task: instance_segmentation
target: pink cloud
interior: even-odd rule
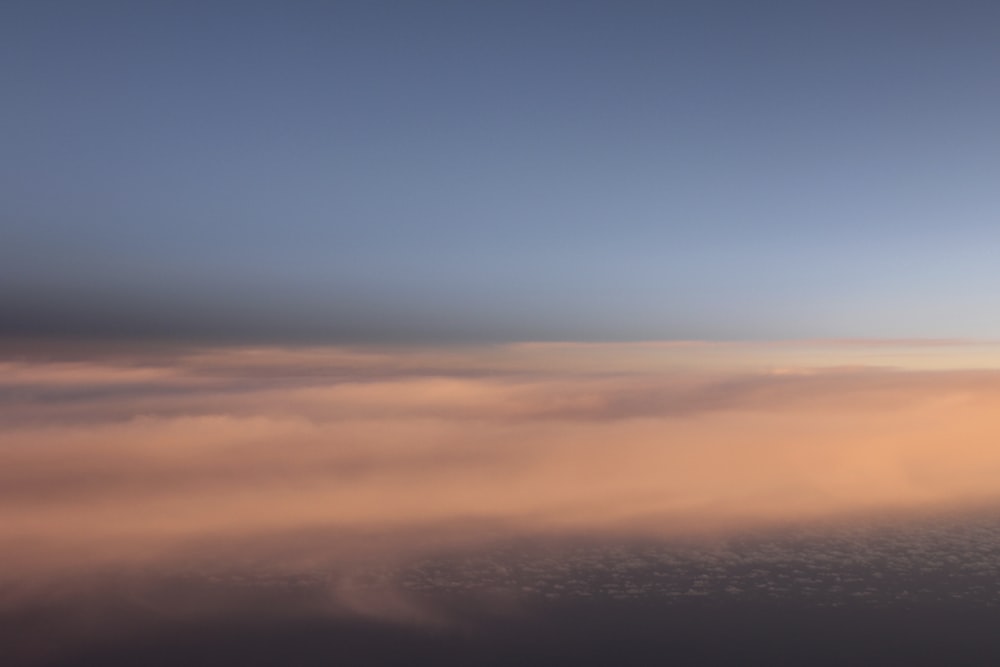
[[[891,508],[924,508],[994,500],[999,465],[1000,373],[994,371],[893,369],[861,365],[795,365],[774,369],[770,347],[756,361],[748,345],[729,369],[719,364],[716,345],[699,368],[699,346],[664,346],[684,353],[683,365],[654,353],[645,367],[639,363],[643,347],[610,346],[520,346],[463,350],[231,349],[185,350],[144,361],[133,352],[126,361],[110,354],[76,361],[20,360],[4,381],[0,482],[0,530],[8,571],[87,562],[154,560],[198,541],[248,540],[262,550],[274,534],[329,534],[343,537],[369,531],[390,535],[447,533],[454,525],[503,527],[504,531],[672,531],[797,520]]]

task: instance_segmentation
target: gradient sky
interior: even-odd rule
[[[994,2],[133,2],[6,0],[0,14],[0,334],[341,341],[741,339],[819,337],[995,337],[998,330],[1000,133],[1000,5]]]

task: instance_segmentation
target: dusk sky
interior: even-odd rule
[[[0,15],[0,664],[27,667],[527,665],[1000,665],[1000,301],[1000,2],[764,1],[647,2],[2,0]]]
[[[1000,85],[1000,7],[990,2],[71,2],[10,0],[0,8],[0,147],[0,330],[3,334],[314,342],[579,340],[996,337],[997,276]]]

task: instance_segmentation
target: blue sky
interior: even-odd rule
[[[349,341],[744,339],[816,337],[997,337],[1000,151],[1000,6],[987,2],[91,2],[8,1],[0,9],[0,334]]]

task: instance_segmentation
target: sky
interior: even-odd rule
[[[0,663],[26,667],[185,662],[141,643],[151,638],[211,656],[212,631],[242,651],[234,663],[286,664],[279,609],[299,632],[303,600],[328,616],[428,623],[444,614],[385,574],[386,598],[366,587],[375,566],[397,573],[431,558],[587,543],[611,555],[607,572],[626,570],[635,545],[731,544],[737,568],[748,574],[745,545],[782,532],[848,526],[824,590],[775,568],[751,571],[790,592],[785,612],[856,593],[894,601],[905,644],[918,653],[910,612],[951,614],[953,600],[984,605],[981,629],[998,626],[993,600],[1000,470],[1000,272],[996,271],[1000,234],[1000,3],[969,0],[497,1],[3,0],[0,17]],[[723,586],[686,625],[673,625],[636,600],[626,615],[602,582],[594,633],[571,618],[552,645],[621,644],[607,628],[637,624],[675,655],[685,627],[698,626],[706,649],[744,650],[725,639],[716,612],[734,600]],[[504,643],[507,613],[547,635],[541,613],[511,565],[513,589],[479,598]],[[408,649],[345,625],[312,627],[331,647],[317,664]],[[942,590],[937,602],[911,596],[907,579],[882,578],[883,555],[919,554],[907,567]],[[749,605],[733,625],[749,636],[763,623],[779,649],[798,634]],[[921,525],[963,532],[960,516],[985,522],[974,542],[933,542]],[[852,649],[820,614],[821,633],[844,660]],[[945,622],[926,641],[971,646]],[[87,653],[92,640],[125,653],[118,661]],[[476,652],[462,629],[441,646]],[[963,598],[960,579],[980,573],[976,596]],[[675,590],[696,608],[705,590]],[[553,556],[548,563],[567,577],[572,564]],[[265,583],[255,594],[224,583]],[[905,522],[917,538],[892,537]]]
[[[74,2],[9,0],[0,9],[0,332],[2,336],[270,343],[506,343],[520,341],[760,340],[817,338],[995,338],[997,330],[995,253],[1000,237],[995,187],[1000,171],[999,7],[989,2],[250,2]]]

